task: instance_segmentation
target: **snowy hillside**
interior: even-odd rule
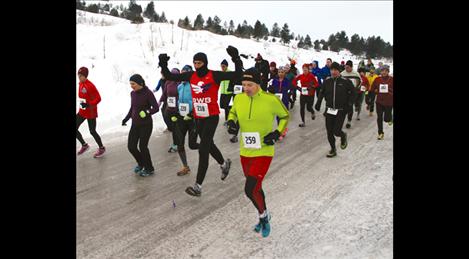
[[[340,53],[325,51],[317,52],[312,49],[308,50],[291,47],[297,43],[293,41],[288,47],[278,43],[237,38],[233,36],[224,36],[211,33],[207,31],[189,31],[167,23],[154,23],[132,24],[127,20],[107,15],[91,13],[77,10],[77,64],[77,69],[83,65],[89,68],[89,78],[97,87],[103,99],[98,108],[99,117],[97,131],[102,134],[129,130],[119,125],[127,113],[130,105],[130,94],[129,77],[135,73],[141,74],[150,88],[154,90],[160,77],[157,56],[161,53],[167,53],[171,58],[169,62],[169,69],[176,67],[180,69],[186,64],[192,64],[192,57],[197,52],[205,52],[208,57],[208,68],[219,71],[221,60],[228,59],[229,67],[234,70],[234,66],[225,50],[228,45],[236,46],[240,53],[255,56],[259,53],[269,61],[275,61],[279,66],[288,63],[287,57],[292,57],[296,59],[298,64],[309,63],[313,60],[318,60],[321,67],[325,65],[325,61],[329,57],[336,61],[352,59],[356,66],[359,60],[344,52]],[[155,132],[161,132],[165,127],[160,113],[153,116]],[[245,69],[254,66],[254,58],[243,59]],[[84,123],[81,131],[85,138],[91,137]],[[157,101],[161,95],[161,90],[156,93]],[[75,86],[78,93],[78,78]],[[376,65],[379,60],[372,60]],[[76,105],[78,111],[78,101]]]

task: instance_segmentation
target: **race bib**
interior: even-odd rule
[[[194,103],[194,106],[195,114],[200,117],[207,117],[209,116],[208,105],[205,103]]]
[[[80,98],[79,99],[80,104],[82,103],[86,103],[86,99]],[[80,105],[79,105],[80,109],[84,110],[87,108],[84,108]]]
[[[243,90],[242,85],[235,85],[234,88],[234,94],[238,94],[242,93],[242,88]]]
[[[308,89],[304,87],[302,87],[301,90],[302,95],[308,95],[309,93]]]
[[[167,99],[168,107],[175,108],[176,106],[176,97],[168,97]]]
[[[283,94],[281,93],[275,93],[276,96],[281,100],[282,100]]]
[[[301,81],[299,79],[297,82],[297,86],[300,87],[302,87]]]
[[[364,92],[367,91],[366,86],[362,85],[360,89],[363,93]]]
[[[382,93],[388,93],[388,84],[380,84],[379,88],[379,92]]]
[[[185,116],[188,115],[189,111],[189,104],[185,103],[180,103],[179,106],[179,112],[181,116]]]
[[[244,132],[240,135],[242,135],[243,142],[244,144],[244,148],[251,149],[260,149],[261,147],[261,145],[260,136],[258,132]]]
[[[327,109],[327,113],[333,115],[337,115],[338,111],[337,109],[329,108]]]

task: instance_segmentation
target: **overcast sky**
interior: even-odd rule
[[[364,37],[375,35],[392,44],[393,38],[393,1],[387,1],[173,1],[167,1],[155,0],[155,10],[159,15],[163,10],[168,20],[172,19],[177,23],[178,19],[188,16],[192,23],[197,15],[201,13],[205,20],[210,16],[218,15],[222,19],[222,23],[231,19],[235,22],[235,26],[245,20],[253,27],[256,20],[265,23],[269,30],[276,21],[281,28],[285,22],[289,25],[290,31],[304,36],[308,33],[313,41],[317,39],[327,39],[330,34],[343,30],[350,36],[356,33]],[[144,10],[149,1],[138,1]],[[121,1],[124,5],[128,5],[128,1]]]

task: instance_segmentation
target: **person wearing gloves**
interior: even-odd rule
[[[173,153],[177,152],[177,134],[175,131],[175,127],[176,123],[170,119],[177,114],[177,108],[176,106],[178,98],[178,93],[177,89],[180,82],[170,80],[166,80],[165,85],[162,96],[160,98],[159,103],[160,107],[164,102],[163,106],[166,108],[162,110],[163,117],[167,122],[168,129],[171,129],[172,136],[173,142],[169,148],[168,153]],[[173,68],[170,73],[176,74],[180,73],[179,69]]]
[[[148,176],[154,174],[154,169],[148,147],[149,140],[153,129],[153,121],[151,116],[159,111],[159,106],[153,93],[145,84],[145,82],[141,75],[135,74],[130,77],[130,85],[133,90],[130,95],[131,97],[131,106],[127,115],[122,122],[122,126],[126,126],[127,120],[132,119],[132,123],[128,138],[128,149],[137,162],[137,165],[133,171],[141,176]]]

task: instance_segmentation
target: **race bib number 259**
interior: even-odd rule
[[[260,134],[257,132],[244,132],[241,134],[243,140],[244,148],[251,149],[260,149],[261,147]]]

